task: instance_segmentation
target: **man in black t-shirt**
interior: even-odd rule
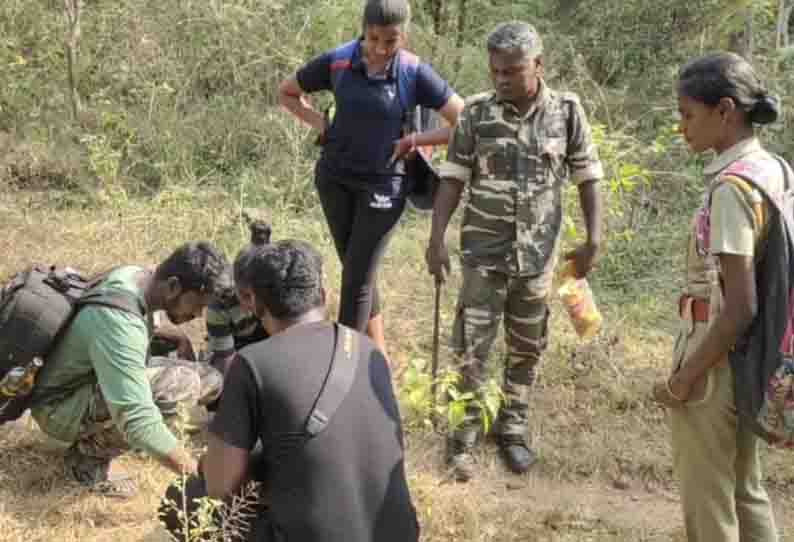
[[[419,531],[405,476],[402,430],[388,366],[382,353],[363,335],[352,331],[353,340],[359,341],[357,367],[350,389],[322,432],[307,441],[304,428],[329,373],[336,337],[336,327],[326,319],[320,254],[304,242],[284,241],[272,245],[254,246],[241,253],[235,264],[235,277],[240,301],[259,317],[272,338],[243,348],[229,371],[219,410],[211,425],[208,451],[200,463],[206,484],[191,484],[188,497],[201,496],[202,490],[212,498],[226,498],[238,494],[249,479],[261,481],[261,502],[248,539],[259,542],[277,540],[309,542],[410,542],[418,540]],[[262,448],[254,466],[251,452],[259,442]]]

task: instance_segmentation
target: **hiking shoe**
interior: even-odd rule
[[[475,460],[471,452],[473,447],[461,441],[450,437],[447,444],[447,466],[452,477],[459,482],[468,482],[474,475]]]
[[[536,452],[529,448],[524,439],[521,435],[511,434],[503,435],[499,438],[499,446],[500,452],[509,470],[516,474],[522,474],[527,472],[530,468],[538,459]]]
[[[137,484],[130,476],[123,473],[110,473],[110,459],[91,457],[83,454],[73,445],[67,452],[64,461],[66,469],[73,479],[92,492],[105,496],[124,499],[133,497],[137,492]]]

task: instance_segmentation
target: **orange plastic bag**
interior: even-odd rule
[[[575,274],[574,263],[570,260],[564,264],[559,276],[559,284],[557,291],[575,329],[580,338],[589,339],[595,336],[599,331],[603,322],[603,318],[595,303],[592,291],[586,278],[576,279]]]

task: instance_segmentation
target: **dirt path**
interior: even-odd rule
[[[446,477],[441,464],[442,448],[438,438],[425,437],[420,440],[409,440],[408,469],[415,503],[421,518],[425,542],[479,541],[486,542],[684,542],[678,498],[673,488],[649,491],[639,483],[628,480],[617,483],[599,477],[577,480],[554,479],[543,465],[528,475],[518,478],[503,469],[492,445],[485,446],[478,455],[479,475],[468,484],[454,484]],[[42,452],[43,440],[23,422],[0,429],[0,460],[0,542],[72,541],[167,542],[168,538],[154,519],[154,512],[166,483],[173,477],[153,462],[129,455],[120,465],[138,477],[142,493],[132,501],[122,502],[94,497],[65,481],[57,453]],[[782,513],[794,504],[791,493],[773,491],[773,499],[781,526],[782,542],[794,542],[794,524]]]
[[[481,472],[468,484],[456,484],[443,477],[441,461],[441,445],[435,444],[429,448],[420,444],[409,451],[409,460],[413,461],[412,487],[424,521],[426,540],[439,541],[467,540],[490,541],[522,541],[561,542],[565,541],[660,542],[685,542],[679,496],[674,486],[669,482],[657,489],[648,489],[642,482],[624,479],[617,482],[598,476],[571,480],[555,479],[541,463],[534,473],[518,477],[506,471],[496,455],[496,446],[489,445],[476,456]],[[789,491],[772,489],[771,493],[781,535],[781,542],[794,542],[794,521],[783,513],[794,505],[794,495]]]

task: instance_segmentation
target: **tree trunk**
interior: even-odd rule
[[[444,4],[444,0],[429,0],[429,9],[433,24],[434,33],[437,35],[441,35],[443,28],[443,20]]]
[[[82,0],[64,0],[65,14],[67,25],[67,30],[65,40],[65,49],[67,64],[67,74],[72,112],[73,120],[77,121],[82,110],[82,105],[77,85],[76,67],[78,59],[80,36],[80,20],[82,4]]]
[[[778,11],[778,16],[776,32],[776,48],[780,49],[788,47],[790,44],[789,30],[791,17],[794,10],[794,2],[791,0],[779,0]]]
[[[457,55],[454,64],[454,74],[458,75],[462,67],[463,57],[461,54],[465,41],[467,26],[467,18],[468,0],[459,0],[458,10],[456,43]]]
[[[582,0],[557,0],[557,7],[556,11],[558,17],[564,18],[573,13],[578,7]]]
[[[784,46],[787,47],[790,45],[790,31],[792,19],[792,15],[794,14],[794,2],[788,6],[785,13],[784,42]]]
[[[754,53],[755,37],[754,32],[752,3],[747,9],[747,13],[745,19],[745,45],[746,47],[744,57],[749,61],[751,61]]]
[[[743,12],[744,23],[742,29],[734,32],[729,36],[729,46],[730,50],[740,55],[749,61],[752,60],[754,42],[753,35],[753,14],[752,3]]]
[[[465,35],[467,28],[467,18],[468,0],[459,0],[457,26],[456,46],[461,49],[465,42]]]

